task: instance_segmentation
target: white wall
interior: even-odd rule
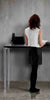
[[[24,34],[24,30],[26,26],[27,28],[28,22],[28,20],[31,15],[35,13],[39,15],[41,19],[41,28],[43,32],[43,39],[46,39],[50,41],[50,12],[49,14],[50,8],[50,0],[0,0],[0,80],[3,80],[3,53],[2,48],[4,44],[5,43],[9,42],[11,38],[12,32],[15,32],[16,35],[20,35],[20,36]],[[28,67],[24,67],[27,66],[28,66],[25,61],[25,57],[26,59],[25,54],[26,52],[25,51],[21,53],[21,52],[12,51],[11,49],[11,80],[16,80],[29,79],[30,69]],[[43,66],[42,64],[39,68],[38,75],[38,80],[48,80],[49,81],[50,81],[50,77],[49,66],[46,62],[44,62],[45,60],[43,59]],[[21,63],[22,61],[25,63],[22,63],[23,67],[20,68],[20,65],[17,65],[18,56],[16,55],[20,54],[19,55],[20,60],[22,56],[22,59]],[[49,52],[46,53],[45,51],[43,54],[43,58],[47,58],[46,57],[50,59]],[[46,67],[48,70],[45,69],[44,71],[45,66]],[[46,75],[46,71],[49,73]],[[40,69],[43,68],[43,70]],[[44,64],[44,69],[43,67]],[[22,70],[22,75],[21,73]],[[46,77],[47,75],[47,79],[46,78]],[[44,72],[44,76],[43,74]],[[48,61],[49,63],[49,60]],[[47,67],[48,66],[48,69]]]

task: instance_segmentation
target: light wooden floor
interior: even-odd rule
[[[29,93],[27,90],[29,88],[29,84],[28,83],[26,84],[26,83],[23,83],[23,84],[22,83],[18,83],[17,87],[15,88],[14,87],[11,87],[10,89],[7,89],[7,93],[5,95],[3,91],[3,89],[0,89],[0,100],[50,100],[50,83],[49,82],[39,82],[39,83],[37,83],[37,87],[40,88],[40,93],[39,94],[35,94],[35,93]],[[21,85],[22,84],[22,85]]]

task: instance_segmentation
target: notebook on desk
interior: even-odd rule
[[[45,46],[50,46],[50,42],[46,42]]]

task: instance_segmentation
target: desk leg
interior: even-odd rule
[[[8,88],[10,88],[10,48],[8,48]]]
[[[6,49],[4,47],[4,93],[6,93]]]

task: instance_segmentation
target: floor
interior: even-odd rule
[[[10,87],[10,89],[7,89],[7,92],[8,93],[4,94],[3,89],[0,89],[0,100],[50,100],[50,83],[48,82],[49,83],[43,82],[45,83],[40,82],[38,83],[37,84],[37,88],[40,88],[40,93],[38,94],[33,93],[29,93],[27,90],[28,88],[26,88],[26,85],[22,87],[23,86],[18,85],[20,86],[17,86],[17,88],[14,88]],[[27,86],[28,87],[28,83]]]

